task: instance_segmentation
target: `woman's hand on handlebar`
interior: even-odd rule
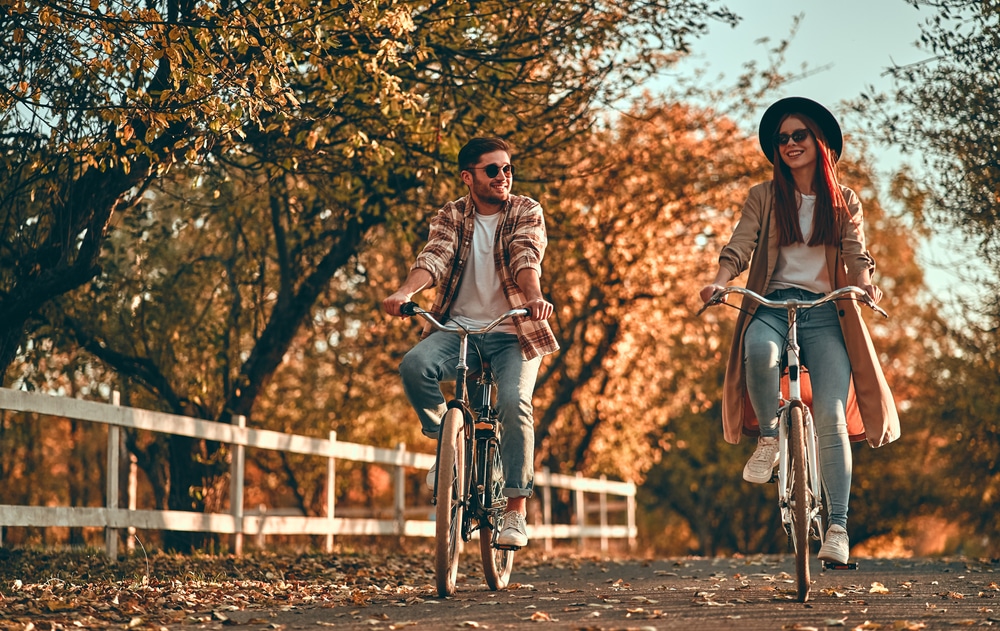
[[[711,298],[717,293],[725,289],[724,285],[711,284],[702,288],[699,294],[702,303],[708,303]]]
[[[529,310],[530,314],[529,318],[536,321],[545,320],[552,315],[554,308],[553,304],[547,301],[543,298],[537,298],[532,300],[527,301],[522,307]]]
[[[879,287],[871,283],[865,284],[858,284],[858,287],[865,291],[872,301],[876,304],[882,299],[883,293]]]

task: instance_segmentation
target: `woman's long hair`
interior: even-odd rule
[[[790,116],[800,120],[812,134],[817,150],[816,170],[814,176],[813,189],[816,195],[815,215],[812,234],[807,245],[840,245],[840,221],[849,216],[847,204],[840,187],[836,167],[836,157],[818,125],[811,118],[799,113],[788,113],[779,122],[777,128]],[[776,142],[773,146],[773,178],[775,189],[775,213],[779,236],[779,246],[805,242],[799,223],[798,206],[795,184],[789,167],[785,165]]]

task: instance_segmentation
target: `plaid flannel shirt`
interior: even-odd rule
[[[475,208],[470,196],[466,196],[443,206],[431,222],[427,243],[410,269],[423,269],[431,274],[437,293],[431,311],[442,322],[448,315],[471,250]],[[515,281],[520,271],[531,268],[541,275],[541,265],[547,241],[542,207],[538,202],[528,197],[512,195],[504,207],[495,238],[494,258],[504,293],[511,308],[521,308],[528,300]],[[533,321],[527,318],[515,317],[514,322],[523,356],[526,360],[555,352],[560,347],[547,321]],[[429,334],[429,328],[425,328],[424,335]]]

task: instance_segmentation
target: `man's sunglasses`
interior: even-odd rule
[[[808,129],[800,129],[788,134],[782,133],[776,134],[773,139],[776,146],[786,146],[790,140],[794,140],[797,143],[801,143],[812,134]]]
[[[467,170],[483,170],[488,178],[494,178],[502,171],[505,176],[513,176],[514,172],[514,166],[509,164],[502,166],[495,164],[490,164],[484,167],[468,167]]]

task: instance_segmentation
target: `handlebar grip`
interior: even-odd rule
[[[408,302],[400,305],[400,311],[402,315],[407,316],[412,316],[416,315],[416,311],[417,305],[415,302]]]

